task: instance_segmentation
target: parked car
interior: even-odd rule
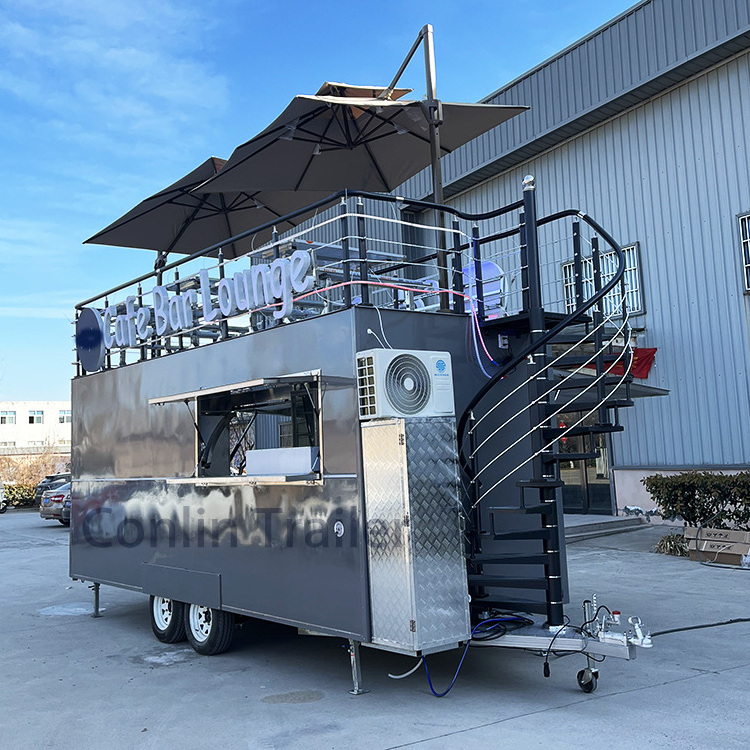
[[[70,521],[71,483],[67,482],[55,489],[49,489],[43,493],[40,508],[40,518],[50,520],[57,520],[62,524],[66,526],[70,526]]]
[[[56,489],[71,481],[71,473],[58,473],[60,474],[47,475],[37,486],[35,492],[35,499],[38,504],[41,504],[42,495],[46,491],[52,489]]]
[[[7,505],[5,497],[4,484],[1,478],[0,480],[0,514],[5,512],[7,509]]]

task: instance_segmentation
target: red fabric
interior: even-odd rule
[[[631,370],[631,374],[636,378],[643,379],[647,378],[654,361],[657,348],[633,348],[633,360]],[[624,371],[624,363],[619,363],[611,369],[611,373],[617,375],[622,375]]]

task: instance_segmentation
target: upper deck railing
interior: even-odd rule
[[[318,213],[292,231],[255,249],[252,239],[257,232],[273,227],[270,222],[178,259],[88,299],[76,305],[76,375],[127,365],[360,305],[425,312],[439,311],[474,316],[477,329],[488,320],[521,313],[540,303],[545,310],[564,313],[580,305],[582,292],[563,272],[563,265],[571,260],[569,247],[575,238],[572,225],[562,222],[568,216],[582,218],[592,226],[590,245],[596,231],[616,249],[608,234],[578,211],[568,211],[535,221],[532,238],[523,199],[484,213],[467,213],[453,207],[362,191],[343,191],[277,220],[292,220],[315,209]],[[237,257],[225,258],[223,248],[232,247]]]

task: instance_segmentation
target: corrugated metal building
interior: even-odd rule
[[[637,346],[658,348],[655,364],[644,383],[671,391],[668,397],[643,399],[622,414],[625,433],[612,436],[611,455],[618,505],[644,502],[639,478],[656,470],[748,468],[750,461],[750,178],[750,4],[747,0],[646,0],[488,97],[485,102],[530,105],[530,110],[443,159],[446,201],[473,212],[516,201],[524,174],[536,176],[540,214],[573,207],[590,213],[624,245],[630,245],[638,267],[631,277],[641,285],[634,324],[639,330]],[[429,182],[423,172],[397,192],[414,197],[429,196]]]

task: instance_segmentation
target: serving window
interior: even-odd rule
[[[273,478],[284,481],[320,479],[322,475],[321,458],[321,390],[319,373],[303,373],[295,375],[253,381],[150,400],[151,405],[184,401],[190,410],[194,422],[196,441],[196,464],[193,478]]]

